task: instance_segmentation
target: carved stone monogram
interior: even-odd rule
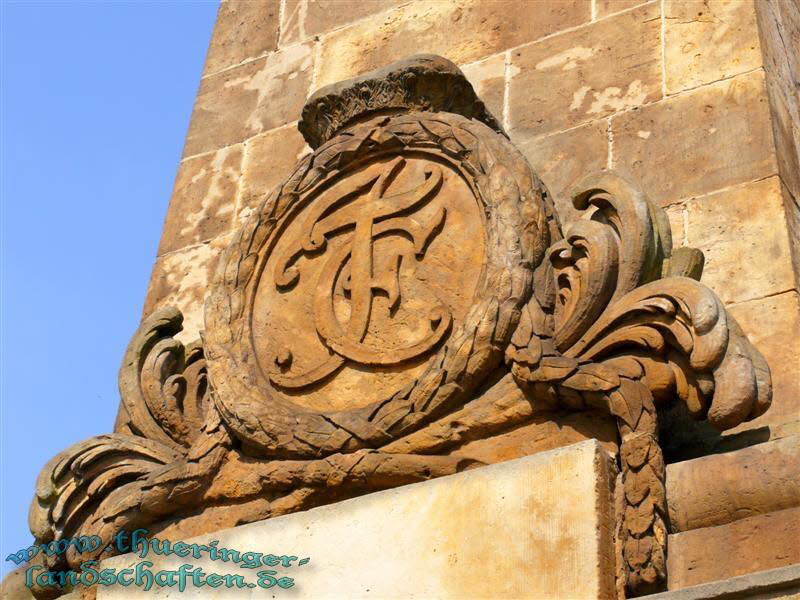
[[[252,329],[260,365],[278,391],[287,394],[303,390],[297,401],[316,409],[353,407],[376,401],[384,390],[404,385],[425,366],[425,359],[450,332],[454,316],[460,320],[471,303],[480,273],[483,250],[483,228],[478,207],[468,187],[451,168],[422,158],[398,156],[392,159],[382,159],[321,190],[315,190],[288,215],[268,258],[255,294]],[[409,363],[404,371],[394,368],[401,363]],[[452,243],[462,240],[456,253]]]
[[[620,484],[616,538],[621,590],[635,596],[665,587],[668,522],[664,461],[658,441],[658,408],[682,401],[692,415],[724,430],[763,413],[771,403],[770,369],[712,291],[699,282],[703,254],[690,248],[673,249],[667,215],[627,180],[608,172],[586,178],[572,198],[582,217],[562,231],[548,193],[454,64],[439,57],[419,56],[319,91],[307,102],[299,128],[312,148],[239,230],[223,254],[206,302],[204,342],[186,348],[173,338],[183,318],[174,308],[149,315],[131,342],[120,373],[121,405],[114,433],[80,442],[51,460],[40,475],[29,521],[38,543],[90,534],[109,540],[119,529],[196,534],[305,509],[372,491],[455,473],[499,458],[478,461],[461,453],[466,446],[521,431],[542,411],[599,411],[618,426]],[[75,566],[90,557],[70,553],[45,560]]]

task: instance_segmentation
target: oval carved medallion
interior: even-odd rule
[[[464,397],[499,361],[529,287],[532,265],[539,260],[544,244],[544,210],[539,186],[523,159],[504,137],[477,121],[446,113],[420,113],[373,119],[347,129],[307,156],[244,226],[225,253],[205,312],[209,370],[216,392],[215,399],[230,426],[259,453],[307,456],[379,446],[414,430]]]
[[[343,410],[365,406],[386,398],[421,373],[436,348],[447,338],[454,322],[461,322],[472,301],[483,266],[484,230],[481,213],[469,187],[451,167],[421,158],[398,156],[391,159],[381,159],[301,200],[280,226],[281,232],[269,254],[255,293],[251,323],[256,354],[261,370],[278,393],[293,398],[297,404],[316,410]]]

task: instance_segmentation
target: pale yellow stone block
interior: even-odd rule
[[[791,260],[791,252],[779,178],[775,176],[759,181],[733,187],[694,199],[686,203],[687,217],[687,245],[702,250],[706,260],[702,279],[725,303],[738,303],[786,291],[795,286]],[[772,327],[773,323],[765,322],[761,327]]]
[[[305,566],[273,567],[279,577],[291,576],[296,584],[290,589],[245,588],[240,590],[187,587],[183,594],[175,588],[153,588],[147,597],[192,599],[197,598],[503,598],[612,598],[614,594],[613,506],[611,487],[614,477],[610,459],[595,440],[591,440],[567,447],[418,484],[375,493],[323,507],[213,533],[188,541],[203,544],[219,539],[218,547],[312,559]],[[154,563],[153,569],[177,569],[183,562],[202,567],[206,573],[235,573],[255,584],[259,569],[243,569],[231,562],[150,555],[146,558]],[[110,586],[98,588],[98,600],[137,598],[145,595],[135,587]],[[126,568],[140,561],[138,556],[127,555],[103,561],[103,567]]]
[[[762,62],[755,8],[753,0],[668,0],[664,3],[665,25],[665,67],[667,93],[673,93],[736,75],[761,66]]]

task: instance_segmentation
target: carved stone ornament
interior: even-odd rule
[[[451,453],[466,442],[493,437],[530,421],[535,409],[601,410],[618,422],[621,481],[617,537],[621,587],[630,597],[662,588],[665,581],[667,530],[664,460],[658,443],[657,408],[679,399],[695,417],[724,430],[765,412],[771,400],[769,369],[716,296],[698,281],[704,259],[697,249],[673,249],[667,216],[629,182],[609,171],[588,177],[572,197],[583,216],[562,232],[547,191],[455,65],[437,56],[415,56],[365,76],[322,89],[307,102],[299,128],[313,149],[261,204],[224,252],[206,304],[204,342],[185,347],[174,338],[183,317],[173,308],[148,316],[128,348],[120,374],[121,405],[114,433],[85,441],[56,456],[41,472],[29,519],[38,542],[94,534],[108,541],[118,530],[145,527],[155,532],[198,533],[296,511],[373,491],[453,473],[481,464]],[[524,394],[490,394],[491,387],[517,385]],[[88,556],[68,553],[61,561],[75,567]]]

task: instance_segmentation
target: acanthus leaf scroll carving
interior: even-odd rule
[[[715,426],[723,430],[764,413],[771,401],[769,368],[712,291],[688,275],[699,278],[703,254],[688,248],[674,255],[667,216],[624,178],[603,172],[583,180],[573,204],[587,216],[569,226],[563,239],[552,245],[539,269],[541,276],[550,280],[554,293],[543,303],[531,301],[506,355],[513,375],[520,385],[531,387],[533,395],[576,410],[598,408],[618,418],[623,507],[618,534],[628,590],[641,595],[658,589],[666,579],[667,514],[664,459],[658,442],[657,405],[677,396],[696,418],[706,418]]]
[[[173,337],[180,331],[180,313],[170,308],[147,317],[132,341],[120,372],[121,407],[114,433],[77,444],[52,460],[41,473],[29,521],[38,541],[93,534],[108,540],[117,530],[143,526],[168,533],[178,526],[200,533],[206,516],[219,528],[271,517],[372,491],[450,474],[483,464],[454,454],[459,447],[531,422],[540,407],[601,411],[617,421],[622,489],[618,528],[623,594],[638,595],[662,588],[666,578],[667,522],[664,463],[657,430],[658,407],[678,398],[695,417],[725,430],[762,413],[771,403],[769,368],[713,293],[699,281],[703,254],[687,248],[673,249],[667,216],[628,181],[609,172],[587,177],[573,197],[583,216],[562,231],[547,191],[451,62],[423,55],[318,92],[308,102],[299,126],[315,151],[304,158],[240,229],[223,255],[207,300],[204,342],[184,346]],[[66,562],[77,567],[78,557],[67,554]]]

